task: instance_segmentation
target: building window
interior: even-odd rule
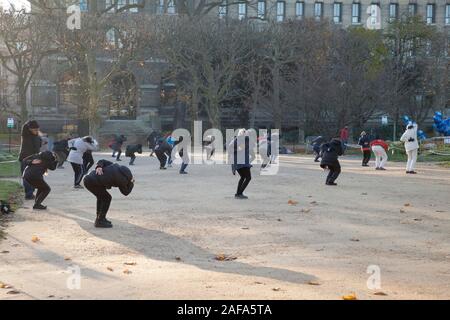
[[[87,0],[81,0],[79,1],[80,11],[83,12],[87,12],[88,10],[88,4]]]
[[[266,13],[266,2],[264,1],[258,1],[257,11],[257,15],[259,19],[265,19]]]
[[[219,18],[225,18],[227,15],[227,11],[228,7],[227,0],[223,0],[221,4],[218,8],[218,14]]]
[[[323,15],[323,3],[321,2],[315,2],[314,7],[314,16],[316,20],[321,20]]]
[[[352,6],[352,24],[357,24],[361,23],[361,4],[359,3],[353,3]]]
[[[299,19],[303,18],[304,14],[304,2],[301,2],[297,1],[296,4],[296,18]]]
[[[450,25],[450,4],[446,4],[445,15],[445,23],[446,25]]]
[[[336,2],[333,5],[333,21],[336,23],[341,23],[342,21],[342,3]]]
[[[277,3],[277,22],[282,22],[284,21],[285,13],[285,2],[279,1]]]
[[[176,7],[175,0],[168,0],[167,7],[167,14],[172,15],[176,14]]]
[[[434,24],[435,22],[435,4],[427,4],[426,11],[426,20],[427,24]]]
[[[247,14],[247,3],[239,3],[238,6],[238,19],[241,20],[245,19]]]
[[[390,21],[396,20],[398,17],[398,4],[396,3],[390,3],[389,6],[389,17]]]
[[[136,6],[137,7],[133,7],[128,10],[133,13],[137,13],[139,10],[140,9]],[[138,0],[129,0],[129,5],[138,5]]]
[[[416,16],[417,14],[417,4],[415,3],[410,3],[408,7],[408,12],[410,16]]]

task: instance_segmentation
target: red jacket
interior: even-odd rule
[[[376,145],[382,146],[385,150],[386,151],[388,151],[389,146],[388,145],[386,142],[380,139],[376,139],[378,140],[373,140],[370,144],[371,148],[372,147]]]
[[[340,130],[340,136],[341,140],[346,141],[348,140],[349,133],[348,129],[344,128]]]

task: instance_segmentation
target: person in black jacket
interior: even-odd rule
[[[321,157],[322,159],[320,164],[321,168],[325,169],[329,169],[330,171],[326,179],[326,185],[331,185],[333,186],[338,185],[334,182],[338,177],[341,171],[341,167],[337,157],[341,156],[343,153],[342,143],[339,139],[335,138],[328,143],[322,144],[321,149]]]
[[[22,175],[27,165],[22,161],[26,158],[32,155],[39,153],[41,145],[41,139],[39,135],[39,126],[38,122],[34,120],[30,120],[23,125],[21,135],[21,145],[19,157],[18,159],[21,163],[21,170]],[[23,184],[25,191],[25,200],[32,200],[35,198],[33,194],[35,189],[23,178]]]
[[[134,186],[134,181],[132,173],[127,167],[118,165],[106,160],[99,160],[96,165],[96,169],[92,171],[84,177],[84,184],[87,190],[88,190],[97,197],[97,217],[95,221],[95,227],[100,228],[112,228],[112,223],[105,218],[109,209],[112,197],[107,191],[113,187],[118,187],[121,193],[126,196],[130,194]]]
[[[86,150],[83,155],[83,172],[86,174],[89,170],[94,164],[94,159],[92,154],[92,150]]]
[[[33,209],[41,210],[45,210],[47,207],[41,204],[50,193],[51,189],[45,181],[43,177],[47,170],[55,170],[58,162],[54,154],[50,151],[46,151],[38,154],[32,155],[24,159],[23,162],[27,165],[23,173],[23,179],[27,181],[30,185],[37,189],[35,200],[35,205],[34,203]]]
[[[317,136],[311,143],[311,144],[313,148],[314,154],[315,152],[315,157],[314,162],[319,162],[321,147],[321,146],[325,141],[325,139],[321,136]]]
[[[120,157],[122,153],[122,149],[121,149],[124,142],[127,141],[127,140],[126,136],[122,135],[116,137],[111,146],[112,150],[113,150],[112,157],[116,157],[116,161],[121,161]],[[117,153],[117,158],[116,155],[116,151]]]
[[[155,148],[155,147],[157,143],[158,138],[160,137],[160,133],[157,131],[152,131],[148,137],[147,138],[148,146],[150,150],[150,156],[151,158],[154,152]]]
[[[359,140],[357,144],[361,146],[361,150],[363,154],[362,165],[362,166],[367,167],[371,157],[371,150],[370,143],[372,139],[370,137],[365,131],[362,131]]]
[[[134,145],[129,145],[127,146],[125,155],[126,157],[130,157],[130,160],[129,165],[134,165],[134,162],[136,158],[135,152],[136,153],[142,154],[142,144],[132,144]]]
[[[231,142],[228,146],[228,152],[231,159],[232,172],[234,176],[238,171],[240,178],[235,196],[236,199],[249,199],[243,193],[252,179],[251,174],[251,164],[250,137],[245,129],[240,129],[237,135]]]
[[[63,165],[66,160],[69,153],[69,148],[68,144],[69,138],[67,138],[54,142],[53,147],[53,151],[55,154],[58,161],[58,165],[57,168],[62,169],[64,169]]]
[[[170,155],[172,151],[172,147],[163,136],[159,138],[156,145],[155,146],[155,153],[160,163],[160,169],[165,171],[166,167],[165,167],[168,157],[168,155]]]

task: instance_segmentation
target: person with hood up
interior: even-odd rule
[[[37,189],[35,200],[35,205],[34,203],[33,209],[38,210],[45,210],[47,207],[41,204],[47,197],[51,190],[50,186],[45,182],[44,177],[48,170],[55,170],[57,166],[58,162],[54,154],[49,151],[45,151],[38,154],[32,155],[24,159],[23,162],[27,165],[23,173],[23,179],[27,181],[30,185]]]
[[[163,170],[168,169],[165,167],[168,157],[168,155],[170,155],[172,151],[172,147],[163,136],[159,138],[155,146],[155,153],[160,163],[160,169]]]
[[[58,161],[58,165],[57,168],[60,169],[64,169],[63,165],[66,160],[69,153],[68,140],[69,142],[70,138],[67,138],[54,142],[53,147],[53,152],[54,152],[56,156]]]
[[[112,199],[111,194],[106,190],[116,186],[124,196],[128,196],[131,192],[134,186],[134,178],[129,168],[102,159],[97,162],[96,169],[91,171],[88,175],[86,175],[83,181],[86,188],[88,190],[97,197],[95,228],[111,228],[113,227],[112,223],[108,220],[106,218]]]
[[[142,154],[142,144],[133,144],[127,146],[125,154],[126,157],[130,157],[130,160],[129,165],[134,165],[134,160],[135,162],[136,157],[135,153]]]
[[[314,162],[319,162],[320,154],[321,146],[325,141],[325,140],[322,136],[318,136],[313,140],[311,141],[311,145],[315,154],[315,157]]]
[[[324,169],[330,169],[329,173],[326,179],[326,185],[335,186],[337,185],[336,180],[340,174],[341,168],[338,158],[339,156],[343,155],[343,148],[342,143],[338,138],[333,138],[330,142],[322,144],[321,149],[321,160],[320,167]]]
[[[376,160],[376,166],[375,170],[386,170],[384,167],[388,159],[387,152],[389,148],[388,144],[377,136],[376,139],[371,142],[370,145],[374,154],[375,154]]]
[[[26,158],[32,155],[40,153],[41,139],[39,135],[39,126],[38,122],[34,120],[30,120],[25,123],[22,128],[21,135],[21,144],[20,151],[18,159],[21,163],[21,173],[23,173],[27,165],[22,161]],[[25,200],[32,200],[36,198],[33,196],[34,190],[33,186],[28,183],[24,178],[23,180],[23,184],[25,191]]]
[[[252,168],[250,157],[251,157],[250,152],[250,138],[247,134],[245,129],[240,129],[237,135],[231,142],[228,146],[228,152],[230,156],[232,165],[232,172],[234,176],[237,171],[240,176],[240,178],[235,196],[236,199],[249,199],[243,193],[247,187],[251,180],[251,166]]]
[[[416,123],[410,123],[403,134],[400,139],[401,142],[404,142],[404,146],[408,157],[406,169],[406,174],[415,174],[418,173],[414,171],[416,162],[417,162],[417,158],[419,146],[417,135],[417,131],[418,127]]]
[[[68,146],[69,144],[70,151],[69,155],[67,159],[70,162],[74,172],[74,189],[80,189],[84,188],[80,184],[85,173],[84,168],[83,156],[86,151],[90,150],[92,151],[97,149],[98,145],[96,141],[90,136],[86,136],[82,138],[76,138],[68,141]]]
[[[369,163],[371,155],[371,151],[370,144],[371,140],[368,134],[364,131],[362,131],[359,139],[358,144],[359,145],[361,146],[361,150],[363,154],[362,166],[367,167],[369,166],[368,162]]]

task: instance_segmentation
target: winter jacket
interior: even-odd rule
[[[125,156],[128,157],[134,156],[134,153],[137,153],[142,154],[142,145],[140,144],[136,144],[134,145],[129,145],[127,146]]]
[[[166,139],[162,138],[159,138],[155,146],[155,151],[159,151],[158,152],[170,154],[172,150],[172,146],[168,143]]]
[[[53,147],[53,151],[58,152],[68,152],[69,147],[68,146],[68,139],[64,139],[59,141],[54,142]]]
[[[155,131],[154,131],[150,133],[150,134],[147,138],[148,146],[153,149],[154,145],[155,146],[159,136],[159,133]]]
[[[36,122],[32,120],[25,123],[22,128],[21,137],[21,147],[19,156],[19,160],[21,161],[27,157],[32,156],[30,155],[38,154],[40,151],[41,143],[41,139],[38,135],[34,135],[30,132],[29,128],[30,126],[30,122],[34,123]]]
[[[358,145],[360,145],[362,151],[367,151],[371,150],[370,146],[370,142],[371,142],[370,138],[367,134],[365,135],[364,135],[359,138]]]
[[[129,168],[125,166],[118,165],[106,160],[98,160],[96,168],[101,167],[103,170],[103,174],[101,175],[96,174],[96,170],[91,171],[84,179],[95,185],[103,187],[107,189],[114,187],[118,187],[121,193],[126,196],[130,194],[134,186],[133,180],[133,176]]]
[[[413,124],[411,129],[406,129],[406,130],[403,134],[400,139],[400,141],[404,142],[406,152],[418,149],[419,145],[417,135],[417,124]]]
[[[343,153],[342,144],[340,140],[336,139],[332,139],[330,142],[326,143],[321,146],[321,154],[322,158],[321,161],[321,165],[334,165],[339,162],[338,161],[338,157],[342,155]]]
[[[340,130],[340,136],[341,140],[345,142],[346,141],[348,140],[349,134],[349,130],[345,128],[344,128]]]
[[[229,151],[233,157],[231,158],[232,164],[232,170],[238,170],[242,168],[252,168],[250,157],[250,140],[248,136],[245,136],[244,139],[235,137],[229,145]]]
[[[128,140],[127,139],[124,135],[119,135],[121,136],[116,137],[114,141],[111,145],[111,148],[114,150],[120,150],[124,142]]]
[[[370,144],[370,147],[376,146],[379,145],[377,146],[382,146],[385,151],[388,151],[389,147],[387,143],[383,140],[379,139],[375,139],[377,140],[373,140]]]
[[[82,165],[83,163],[83,154],[88,150],[94,150],[96,149],[98,144],[94,139],[93,142],[94,143],[90,143],[86,141],[85,142],[85,138],[78,138],[67,141],[70,148],[71,149],[67,159],[69,162]]]
[[[311,144],[312,146],[314,151],[318,153],[320,152],[320,147],[325,141],[325,139],[321,136],[317,136],[312,142],[311,140]]]
[[[53,153],[49,151],[45,151],[38,154],[32,155],[28,157],[23,160],[26,165],[27,165],[25,169],[23,174],[23,178],[27,180],[35,180],[42,179],[44,174],[49,170],[55,170],[58,162]],[[33,160],[37,160],[41,160],[41,164],[32,164]]]

